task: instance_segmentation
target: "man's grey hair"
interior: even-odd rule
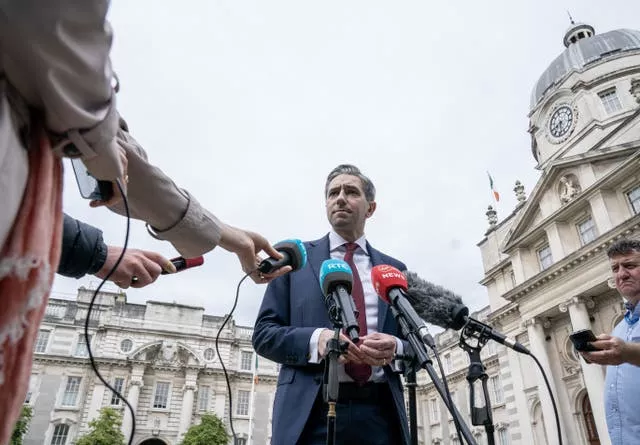
[[[640,253],[640,240],[630,239],[625,239],[623,238],[613,243],[609,248],[607,252],[607,257],[611,258],[622,255],[627,255],[633,253]]]
[[[334,179],[341,174],[345,174],[355,176],[361,180],[365,197],[370,202],[375,201],[376,190],[374,184],[368,177],[361,173],[359,168],[350,164],[341,164],[333,169],[328,175],[325,186],[325,198],[327,197],[329,184]]]

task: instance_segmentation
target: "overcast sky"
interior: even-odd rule
[[[492,199],[486,171],[490,171],[502,198],[497,207],[501,218],[509,214],[515,205],[514,182],[520,178],[529,194],[538,179],[527,131],[530,91],[543,70],[564,49],[562,38],[570,23],[566,11],[601,32],[619,28],[640,28],[640,3],[625,1],[467,1],[450,2],[357,0],[341,1],[182,1],[139,0],[132,2],[113,0],[109,16],[115,33],[112,61],[122,83],[117,106],[152,161],[225,222],[262,233],[273,243],[285,238],[317,239],[330,229],[324,213],[323,183],[328,172],[339,163],[355,163],[373,180],[378,190],[376,214],[367,222],[366,235],[373,246],[400,259],[421,276],[456,291],[474,311],[488,304],[486,289],[477,283],[484,276],[478,244],[488,226],[485,212]],[[207,314],[228,314],[241,271],[236,256],[218,248],[205,256],[204,266],[166,277],[141,290],[127,290],[128,302],[143,303],[148,300],[172,301],[205,307]],[[103,228],[107,244],[122,245],[126,220],[103,209],[90,209],[77,190],[70,165],[66,163],[64,209],[73,216]],[[265,287],[246,281],[234,319],[245,326],[253,324]],[[150,239],[140,221],[134,221],[129,246],[159,251],[170,258],[177,255],[171,244]],[[95,276],[77,280],[58,277],[54,285],[54,296],[74,299],[78,286],[97,286]]]

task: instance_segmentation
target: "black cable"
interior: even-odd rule
[[[533,358],[540,370],[542,374],[550,396],[554,412],[555,417],[558,436],[558,441],[559,445],[563,445],[562,438],[561,429],[559,416],[556,404],[551,387],[546,374],[542,366],[538,360],[533,354],[528,354]]]
[[[240,287],[244,280],[257,270],[257,269],[246,274],[239,282],[237,286],[235,298],[233,306],[231,310],[224,320],[217,332],[215,340],[215,345],[216,353],[222,367],[227,387],[229,398],[229,419],[230,427],[235,444],[237,440],[236,434],[233,426],[232,391],[228,374],[219,350],[219,337],[226,324],[232,316],[236,308],[238,303]]]
[[[89,336],[89,323],[91,314],[95,301],[100,290],[105,283],[118,268],[125,254],[128,244],[130,229],[130,217],[128,203],[126,195],[120,182],[116,179],[116,183],[122,197],[126,216],[126,228],[124,244],[121,252],[115,264],[103,279],[94,292],[88,307],[84,327],[85,342],[87,349],[91,366],[98,379],[119,398],[126,404],[131,413],[132,421],[131,433],[128,441],[128,445],[132,445],[135,432],[135,412],[132,406],[124,396],[107,382],[105,378],[101,375],[98,369],[88,340]]]
[[[454,421],[454,423],[458,437],[459,442],[461,445],[464,443],[462,437],[460,424],[460,420],[456,414],[455,410],[453,409],[454,405],[449,388],[447,380],[439,354],[435,345],[436,344],[429,346],[432,350],[437,361],[444,387],[448,402],[451,408],[449,410]]]

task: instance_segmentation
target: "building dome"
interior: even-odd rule
[[[572,25],[566,33],[563,40],[566,48],[549,66],[543,73],[537,82],[532,92],[531,105],[532,109],[537,105],[549,89],[563,80],[569,73],[582,71],[590,65],[594,63],[618,56],[621,52],[640,51],[640,31],[625,29],[615,30],[601,34],[595,34],[594,28],[589,25],[572,23]]]

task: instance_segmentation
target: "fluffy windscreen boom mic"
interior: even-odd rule
[[[330,318],[339,320],[347,334],[354,343],[359,342],[359,326],[355,314],[355,305],[352,297],[350,293],[352,289],[353,277],[352,271],[349,265],[345,261],[336,259],[329,259],[322,262],[319,279],[321,288],[325,297],[325,303],[330,314]]]
[[[462,302],[461,297],[446,289],[422,279],[416,273],[408,271],[404,273],[408,282],[407,292],[409,301],[419,316],[427,322],[444,328],[458,330],[465,328],[498,342],[520,353],[530,355],[530,351],[526,347],[489,326],[469,316],[469,310]]]
[[[269,273],[282,267],[287,266],[291,266],[294,271],[298,270],[305,266],[307,259],[307,255],[306,248],[300,239],[290,239],[288,240],[284,240],[274,245],[274,249],[283,255],[283,259],[267,258],[262,261],[258,267],[258,270],[263,273]]]
[[[392,306],[406,321],[410,329],[419,335],[421,340],[432,348],[436,346],[431,336],[425,323],[416,312],[407,298],[407,280],[403,274],[397,268],[387,265],[379,265],[372,268],[371,275],[372,282],[377,293],[381,299]]]

